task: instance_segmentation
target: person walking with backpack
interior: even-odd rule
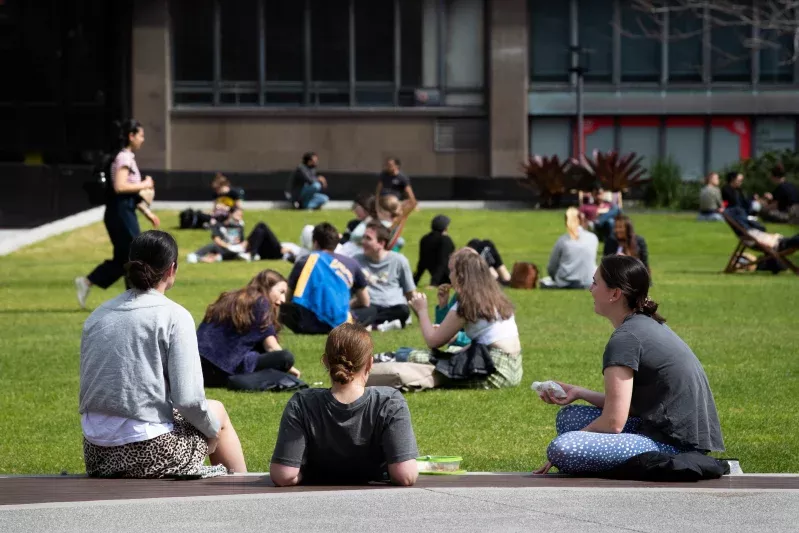
[[[120,148],[111,164],[110,171],[111,180],[108,192],[103,220],[113,246],[112,258],[101,263],[87,276],[81,276],[74,279],[79,305],[84,309],[91,287],[96,286],[105,289],[114,284],[124,273],[124,266],[128,260],[129,248],[134,238],[140,234],[140,229],[136,214],[138,208],[151,222],[156,229],[160,224],[160,220],[151,210],[142,195],[152,198],[154,191],[154,181],[148,175],[143,180],[135,160],[135,153],[140,150],[145,140],[143,126],[136,119],[130,119],[119,125],[119,144]],[[130,287],[126,279],[126,289]]]

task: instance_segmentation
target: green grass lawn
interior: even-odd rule
[[[718,405],[728,456],[739,458],[746,472],[799,472],[799,433],[796,407],[799,390],[799,278],[788,274],[719,274],[734,246],[734,237],[725,224],[695,223],[691,215],[634,215],[637,231],[648,239],[654,282],[652,293],[672,328],[691,346],[705,367]],[[84,473],[79,418],[77,410],[80,331],[88,312],[78,309],[72,279],[88,272],[112,250],[102,224],[96,224],[0,257],[0,473]],[[465,468],[475,471],[524,471],[544,462],[546,445],[554,436],[555,407],[543,404],[528,387],[533,380],[557,379],[594,388],[601,387],[601,357],[612,326],[593,313],[590,295],[582,291],[509,291],[516,306],[524,356],[524,379],[518,389],[495,391],[431,391],[407,395],[421,454],[462,454]],[[561,213],[450,211],[452,239],[460,246],[473,236],[494,239],[508,265],[521,260],[536,262],[543,271],[553,242],[564,231]],[[210,389],[207,396],[224,401],[241,437],[250,471],[267,471],[280,417],[289,394],[239,393]],[[222,291],[244,285],[259,269],[270,267],[287,274],[291,265],[283,262],[229,262],[210,265],[190,265],[183,263],[170,297],[188,309],[199,323],[206,306]],[[302,224],[329,220],[341,228],[351,215],[345,211],[305,212],[249,212],[245,218],[249,227],[264,219],[283,240],[297,240]],[[288,331],[281,337],[282,346],[293,351],[307,383],[328,382],[320,360],[325,338],[295,336]],[[416,323],[406,330],[374,335],[377,351],[424,344]],[[411,217],[404,235],[408,243],[405,252],[414,266],[420,239],[435,212],[423,211]],[[207,231],[174,231],[182,256],[209,241]],[[94,290],[88,300],[92,308],[125,289],[120,282],[107,291]],[[176,213],[159,213],[166,229],[176,226]],[[775,228],[788,235],[798,231],[795,227]]]

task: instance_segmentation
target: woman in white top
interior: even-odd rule
[[[169,233],[153,230],[138,235],[131,244],[126,270],[132,288],[97,308],[85,322],[81,339],[79,408],[84,439],[84,457],[88,476],[96,477],[156,478],[187,475],[204,477],[222,474],[230,470],[241,474],[247,470],[238,436],[223,405],[219,402],[206,400],[194,321],[188,311],[165,296],[165,292],[174,285],[177,268],[177,244]],[[210,458],[212,467],[202,466],[207,454]]]
[[[108,288],[124,275],[124,266],[127,261],[129,248],[134,238],[141,232],[136,214],[137,209],[141,211],[157,229],[161,220],[148,208],[154,194],[154,182],[150,176],[142,178],[135,159],[135,153],[140,150],[145,140],[143,126],[137,121],[131,118],[120,125],[119,150],[111,164],[109,177],[111,182],[108,187],[104,218],[104,223],[113,246],[113,257],[97,266],[88,276],[81,276],[74,279],[79,305],[84,309],[91,286],[97,286],[103,289]]]
[[[464,248],[453,254],[450,260],[450,278],[459,300],[450,310],[440,325],[433,325],[429,317],[425,293],[416,293],[410,303],[417,315],[423,336],[429,348],[435,350],[447,344],[463,329],[472,340],[472,344],[459,352],[452,353],[444,368],[438,361],[443,359],[441,352],[425,351],[414,351],[409,356],[409,362],[424,363],[436,359],[436,370],[440,372],[445,369],[458,376],[448,375],[448,385],[481,388],[504,388],[518,385],[522,377],[522,365],[521,346],[512,304],[503,292],[501,287],[493,277],[485,260],[471,248]],[[476,355],[486,354],[495,368],[480,376],[487,370],[480,365]]]

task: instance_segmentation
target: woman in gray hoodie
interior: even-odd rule
[[[84,439],[84,457],[88,476],[96,477],[156,478],[187,475],[205,477],[224,474],[229,471],[247,472],[239,438],[221,402],[206,400],[194,321],[190,313],[163,294],[175,283],[178,251],[174,238],[169,233],[153,230],[141,234],[133,240],[125,267],[131,288],[97,308],[85,322],[81,340],[79,408]],[[211,467],[202,466],[206,455],[210,455]]]

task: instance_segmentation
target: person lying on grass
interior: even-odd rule
[[[254,372],[266,369],[274,369],[300,377],[300,371],[294,367],[294,355],[280,346],[277,336],[280,326],[278,319],[279,308],[285,302],[288,288],[285,278],[278,272],[267,269],[257,274],[244,288],[222,293],[216,301],[208,306],[204,318],[196,332],[205,383],[207,387],[226,387],[230,376]]]
[[[435,363],[436,371],[446,376],[445,386],[477,388],[504,388],[518,385],[522,377],[522,365],[521,346],[515,318],[513,305],[503,292],[501,286],[493,277],[487,262],[471,248],[464,248],[452,255],[450,262],[450,278],[457,295],[457,302],[450,308],[441,324],[436,327],[431,323],[425,293],[416,293],[411,300],[411,306],[417,314],[422,334],[430,350],[417,350],[409,354],[407,361],[417,363]],[[462,329],[472,343],[461,351],[444,358],[437,349],[455,340]],[[460,364],[468,359],[468,364]]]
[[[85,322],[81,340],[79,409],[84,440],[83,447],[87,474],[92,477],[157,478],[180,475],[212,476],[232,471],[244,474],[247,470],[239,438],[222,403],[206,400],[193,319],[188,311],[164,295],[174,285],[177,271],[178,246],[171,234],[154,230],[142,233],[131,243],[126,271],[132,288],[97,308]],[[202,466],[208,454],[213,467]]]
[[[715,402],[703,367],[691,349],[665,323],[665,319],[657,313],[658,305],[648,297],[650,278],[646,266],[638,259],[628,256],[605,256],[596,272],[591,289],[595,312],[609,320],[615,329],[605,349],[603,359],[604,393],[591,391],[574,385],[559,383],[566,393],[566,398],[557,398],[549,389],[539,394],[544,402],[563,406],[556,416],[557,436],[547,448],[548,463],[534,473],[546,474],[553,465],[563,473],[576,474],[608,471],[645,452],[658,452],[673,454],[690,451],[724,451],[724,445]],[[592,405],[569,405],[582,399]]]
[[[388,481],[399,486],[412,486],[418,477],[416,458],[418,451],[408,406],[400,392],[386,387],[365,387],[372,364],[373,343],[370,334],[363,326],[346,322],[332,330],[328,336],[322,361],[330,376],[333,385],[328,389],[316,388],[299,391],[288,402],[283,413],[270,466],[270,477],[277,486],[304,484],[358,484],[373,481]]]

